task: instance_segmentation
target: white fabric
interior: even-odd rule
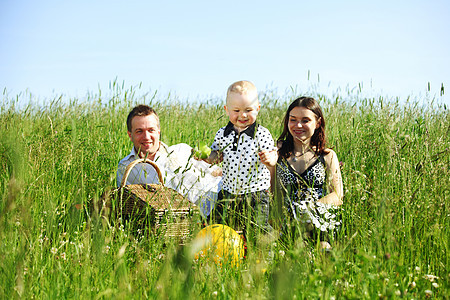
[[[163,149],[157,152],[155,162],[158,166],[164,178],[164,185],[177,191],[199,207],[203,215],[209,215],[214,206],[218,193],[221,188],[221,176],[213,176],[213,172],[217,171],[219,167],[210,165],[205,162],[190,158],[192,149],[189,145],[181,143],[168,147],[162,143]],[[127,184],[159,183],[156,171],[150,164],[144,164],[140,163],[133,168],[127,179]],[[119,166],[117,172],[117,185],[120,185],[126,166],[134,160],[139,158],[133,147],[131,153],[119,162]]]

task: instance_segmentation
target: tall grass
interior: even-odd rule
[[[18,109],[19,98],[12,99],[4,94],[0,110],[0,280],[0,298],[130,298],[185,298],[189,297],[216,298],[345,298],[446,297],[450,290],[449,250],[450,224],[449,192],[450,188],[450,117],[447,108],[436,104],[428,106],[379,98],[338,97],[331,99],[319,94],[311,95],[320,100],[327,122],[328,143],[338,154],[342,167],[345,192],[343,218],[344,225],[330,253],[324,253],[312,247],[301,244],[287,248],[274,241],[264,245],[250,241],[246,260],[237,268],[194,261],[190,245],[180,247],[174,243],[164,243],[161,238],[136,236],[120,225],[113,226],[88,214],[86,204],[99,198],[107,188],[114,187],[117,164],[132,148],[126,133],[125,119],[129,110],[137,103],[145,103],[154,107],[160,115],[163,141],[170,145],[183,142],[194,145],[200,141],[211,143],[218,128],[228,123],[219,100],[192,104],[179,102],[153,94],[136,96],[136,90],[112,85],[109,95],[91,94],[82,100],[59,97],[44,105],[29,105]],[[284,113],[290,101],[300,94],[295,91],[282,97],[270,92],[262,95],[262,109],[258,120],[277,138],[281,132]]]

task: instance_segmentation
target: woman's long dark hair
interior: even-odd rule
[[[293,101],[288,108],[284,118],[284,127],[282,133],[278,139],[277,144],[280,145],[281,143],[281,147],[278,151],[280,157],[286,158],[290,157],[293,153],[294,149],[294,144],[293,137],[289,131],[288,122],[289,124],[289,115],[292,110],[296,107],[304,107],[312,111],[316,115],[317,119],[320,124],[318,128],[315,130],[310,142],[311,148],[313,148],[316,155],[322,155],[325,151],[326,138],[325,133],[325,122],[322,111],[318,103],[314,98],[310,97],[300,97]]]

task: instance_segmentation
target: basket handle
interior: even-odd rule
[[[122,179],[122,180],[120,188],[124,187],[126,184],[127,179],[130,173],[132,168],[139,163],[146,162],[144,163],[148,163],[153,166],[153,167],[156,171],[158,175],[159,180],[161,184],[164,184],[164,179],[159,168],[156,163],[147,158],[145,159],[143,158],[132,161],[126,168]]]

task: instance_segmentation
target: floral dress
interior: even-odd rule
[[[298,174],[288,162],[285,158],[280,158],[277,165],[277,183],[282,192],[284,204],[291,216],[296,220],[306,223],[311,223],[322,232],[327,231],[332,231],[338,228],[341,224],[340,218],[336,215],[340,207],[334,205],[317,202],[320,198],[326,195],[326,169],[323,155],[320,155],[313,164],[306,169],[302,174]]]

